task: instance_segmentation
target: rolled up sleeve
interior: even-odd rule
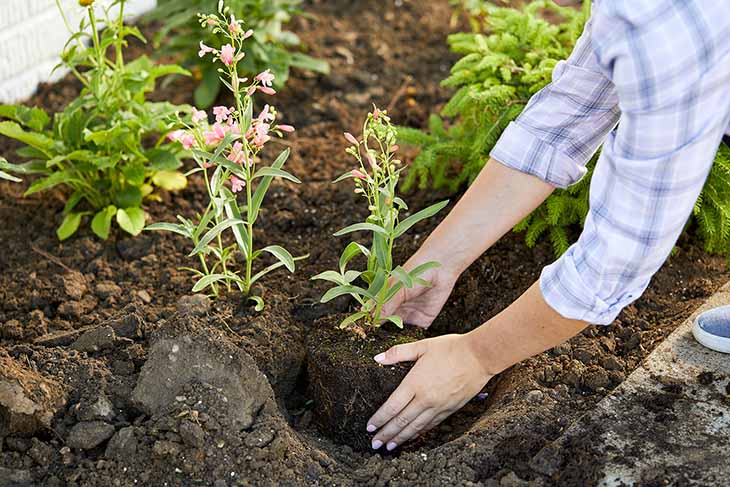
[[[508,126],[489,155],[504,165],[539,178],[556,187],[565,188],[579,181],[586,173],[586,165],[608,133],[615,125],[619,116],[618,99],[613,85],[597,63],[591,42],[592,21],[589,21],[572,54],[568,59],[557,64],[554,70],[552,82],[533,96],[520,116]]]

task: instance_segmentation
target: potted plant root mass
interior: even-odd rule
[[[323,272],[312,279],[330,281],[334,286],[320,299],[324,303],[347,295],[355,305],[351,314],[330,315],[317,321],[308,339],[309,359],[308,369],[310,394],[314,401],[314,418],[321,431],[336,441],[362,450],[370,446],[365,423],[397,387],[410,369],[410,365],[381,366],[373,360],[374,356],[395,345],[423,338],[423,331],[414,327],[404,328],[402,317],[384,314],[384,306],[403,289],[431,285],[421,277],[429,270],[438,266],[438,262],[430,262],[408,271],[400,266],[394,266],[392,256],[395,241],[417,223],[434,215],[446,206],[448,201],[441,202],[401,219],[401,214],[409,209],[406,204],[396,193],[403,163],[397,159],[396,132],[386,113],[376,108],[366,119],[361,140],[348,133],[344,135],[351,145],[346,152],[357,159],[360,166],[334,181],[353,179],[356,193],[367,201],[369,215],[364,222],[353,224],[337,232],[334,236],[343,236],[358,232],[372,234],[372,242],[369,248],[356,241],[348,243],[340,258],[338,270]],[[351,262],[367,261],[365,271],[349,269]]]

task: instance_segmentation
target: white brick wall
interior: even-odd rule
[[[21,101],[33,94],[39,82],[54,81],[66,73],[60,70],[51,75],[52,68],[59,62],[59,55],[69,34],[58,11],[54,0],[0,0],[0,103],[9,103]],[[72,27],[78,26],[78,21],[84,10],[78,5],[78,0],[60,0]],[[130,16],[136,15],[153,7],[156,0],[128,0],[127,9]]]

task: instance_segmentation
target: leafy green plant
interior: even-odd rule
[[[358,160],[359,168],[346,173],[336,180],[355,179],[355,192],[366,199],[370,213],[364,222],[351,225],[337,232],[334,236],[341,236],[356,232],[373,232],[372,244],[369,249],[356,241],[348,244],[340,258],[338,271],[326,271],[311,279],[330,281],[335,284],[321,299],[323,303],[344,295],[350,295],[360,304],[361,309],[344,320],[341,324],[342,329],[362,319],[375,328],[388,320],[402,328],[403,322],[399,316],[382,316],[382,308],[402,287],[411,288],[416,284],[426,286],[431,284],[419,277],[426,271],[439,265],[435,262],[429,262],[409,271],[400,266],[393,266],[392,252],[395,241],[417,223],[433,216],[447,205],[449,201],[442,201],[401,220],[400,213],[408,210],[407,204],[398,196],[397,188],[402,168],[401,161],[397,159],[396,131],[386,113],[375,108],[367,117],[363,127],[362,141],[347,132],[344,137],[352,144],[346,151]],[[353,258],[362,254],[367,258],[367,268],[363,271],[348,270],[348,265]],[[362,280],[368,287],[357,286],[357,280]]]
[[[327,62],[307,55],[299,51],[301,42],[295,34],[284,29],[284,25],[301,12],[298,7],[303,0],[228,0],[230,20],[245,19],[245,29],[252,34],[248,39],[246,48],[247,56],[239,65],[240,77],[252,76],[268,68],[276,76],[277,89],[285,85],[292,67],[329,74],[329,66]],[[157,8],[147,15],[147,20],[161,22],[162,26],[156,37],[156,44],[163,45],[162,54],[182,57],[184,65],[192,69],[200,83],[194,94],[196,104],[200,107],[209,107],[214,103],[222,87],[216,70],[208,63],[201,63],[199,55],[202,45],[220,45],[222,37],[210,30],[202,41],[192,12],[210,12],[216,9],[217,0],[159,0]]]
[[[189,257],[197,256],[200,262],[200,269],[187,268],[198,277],[193,287],[194,292],[210,289],[212,296],[219,297],[221,285],[229,291],[235,286],[256,304],[256,309],[261,310],[264,305],[262,298],[251,294],[253,285],[261,278],[278,268],[285,267],[291,272],[295,272],[295,262],[307,256],[295,258],[285,249],[277,244],[258,249],[254,245],[254,226],[259,217],[264,198],[273,180],[279,178],[296,183],[300,181],[282,168],[290,155],[289,149],[282,151],[270,166],[260,167],[260,153],[273,134],[280,136],[295,129],[291,126],[276,123],[276,110],[267,104],[255,119],[253,113],[253,94],[258,91],[271,96],[274,75],[266,69],[249,82],[240,77],[238,64],[244,57],[244,42],[247,36],[242,30],[240,21],[227,22],[228,8],[221,3],[219,13],[199,16],[200,25],[225,38],[226,42],[219,50],[207,46],[205,54],[212,54],[214,62],[220,61],[223,65],[219,70],[222,82],[233,92],[235,107],[218,106],[213,109],[216,120],[212,127],[205,112],[196,110],[192,117],[193,124],[170,134],[170,138],[177,141],[192,153],[198,167],[187,174],[201,172],[204,177],[209,199],[206,210],[193,221],[178,215],[179,223],[157,223],[146,226],[147,230],[169,231],[185,236],[194,245]],[[272,255],[277,262],[254,273],[253,264],[264,252]],[[243,260],[243,269],[239,270],[236,258],[239,253]],[[224,233],[232,236],[233,243],[229,245],[223,239]],[[238,203],[238,196],[242,192],[245,198],[243,204]]]
[[[547,0],[533,1],[520,10],[496,6],[483,0],[453,0],[461,12],[467,15],[474,32],[453,34],[448,38],[452,51],[464,55],[453,67],[443,85],[457,90],[439,115],[432,114],[426,131],[404,127],[398,127],[399,142],[419,146],[421,151],[414,161],[405,180],[404,189],[432,187],[456,192],[473,181],[489,158],[489,154],[507,125],[521,113],[531,96],[550,82],[555,64],[570,55],[589,15],[590,2],[585,2],[582,10],[560,7]],[[527,245],[532,246],[545,236],[551,240],[556,256],[566,252],[571,242],[571,229],[582,225],[589,209],[588,191],[597,156],[588,163],[588,174],[577,184],[565,190],[556,190],[541,206],[515,227],[515,231],[524,232]],[[730,251],[729,221],[730,195],[727,190],[730,180],[730,161],[724,149],[719,155],[694,214],[700,235],[709,251]]]
[[[170,120],[177,112],[189,108],[165,103],[152,103],[145,99],[147,93],[153,90],[158,78],[170,74],[190,74],[182,68],[172,65],[156,65],[144,56],[126,64],[122,53],[129,36],[145,40],[137,28],[123,24],[125,0],[115,0],[107,7],[97,9],[90,0],[81,0],[82,5],[87,5],[85,17],[64,48],[59,66],[67,66],[83,85],[81,94],[52,119],[42,109],[11,105],[0,105],[0,118],[10,119],[0,122],[0,134],[17,140],[26,145],[17,154],[32,159],[23,165],[0,161],[0,170],[22,174],[38,173],[44,175],[32,183],[25,194],[29,195],[61,185],[71,188],[72,192],[65,205],[63,221],[57,231],[59,239],[64,240],[74,234],[85,216],[92,215],[91,230],[102,239],[108,238],[113,218],[125,232],[136,236],[145,225],[145,214],[141,207],[144,197],[150,197],[155,187],[172,190],[183,188],[187,180],[177,170],[181,165],[182,147],[168,143],[160,135],[176,127]],[[119,8],[119,18],[111,18],[112,8]],[[59,11],[66,18],[58,0]],[[102,33],[99,29],[102,23],[106,26]],[[97,19],[98,10],[104,15]]]
[[[23,180],[8,173],[1,170],[0,171],[0,179],[7,180],[13,182],[20,182]],[[0,157],[0,167],[2,167],[8,165],[6,158]]]

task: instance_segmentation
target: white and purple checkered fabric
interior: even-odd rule
[[[508,127],[490,155],[497,161],[565,189],[585,175],[585,166],[600,144],[604,143],[590,186],[590,210],[580,239],[558,260],[543,270],[540,287],[547,303],[564,317],[600,324],[610,324],[623,308],[642,295],[651,278],[667,258],[686,223],[707,176],[724,133],[730,133],[730,0],[599,0],[594,3],[593,15],[570,58],[556,65],[552,83],[535,95],[519,118]]]

